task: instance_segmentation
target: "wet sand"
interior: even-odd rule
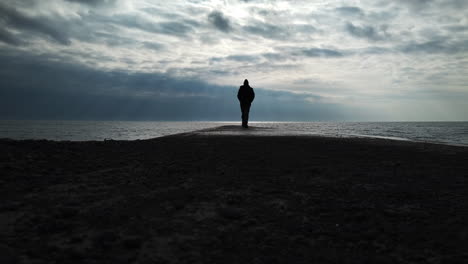
[[[364,138],[334,138],[311,136],[256,133],[256,128],[244,131],[232,126],[147,140],[129,141],[72,142],[0,140],[0,263],[468,263],[468,148],[411,142]]]

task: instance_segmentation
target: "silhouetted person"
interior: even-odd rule
[[[247,128],[248,128],[249,111],[250,111],[251,104],[255,98],[255,94],[253,90],[249,85],[249,83],[247,79],[245,79],[243,85],[239,88],[237,96],[238,100],[239,100],[242,114],[242,127]]]

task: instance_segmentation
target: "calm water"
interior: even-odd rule
[[[110,139],[123,140],[145,139],[225,125],[239,124],[239,122],[144,122],[122,121],[0,121],[0,138],[67,140],[77,141]],[[407,140],[431,142],[459,145],[468,145],[468,122],[251,122],[251,126],[266,127],[274,128],[280,134],[305,134],[335,136],[361,136],[380,137]]]

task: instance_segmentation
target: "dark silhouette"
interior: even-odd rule
[[[237,96],[238,100],[239,100],[242,114],[242,127],[247,128],[248,128],[249,111],[250,111],[251,104],[255,98],[255,94],[252,87],[249,86],[249,82],[246,78],[243,85],[239,88]]]

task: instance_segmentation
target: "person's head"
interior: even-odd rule
[[[244,81],[244,85],[248,86],[249,84],[248,80],[246,78]]]

